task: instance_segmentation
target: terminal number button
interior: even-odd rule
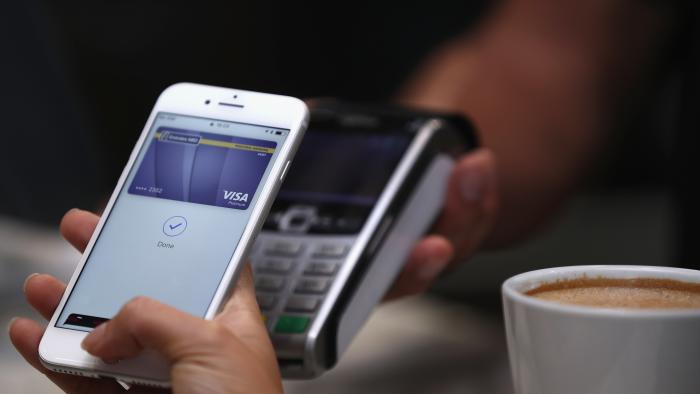
[[[326,279],[320,278],[301,278],[298,282],[295,288],[295,292],[300,293],[318,294],[322,294],[326,291],[328,287],[330,282]]]
[[[301,253],[302,249],[302,244],[297,242],[285,241],[276,241],[269,244],[266,250],[266,254],[271,255],[276,255],[293,257],[297,256]]]
[[[315,311],[319,303],[318,299],[311,297],[292,296],[286,305],[285,309],[290,312],[302,312],[311,313]]]
[[[334,274],[336,270],[337,264],[329,262],[319,262],[311,261],[303,272],[307,275],[320,275],[329,276]]]
[[[327,243],[318,246],[314,251],[312,256],[319,258],[343,258],[349,249],[347,245],[334,243]]]
[[[264,260],[257,264],[258,270],[267,272],[280,273],[285,273],[289,272],[292,267],[292,260],[278,260]]]
[[[276,276],[259,276],[256,280],[256,289],[266,291],[280,291],[284,286],[284,278]]]

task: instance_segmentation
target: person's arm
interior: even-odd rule
[[[581,181],[603,144],[616,116],[634,88],[648,76],[652,65],[670,34],[671,10],[665,3],[636,0],[510,0],[502,3],[475,33],[452,41],[434,53],[407,84],[399,96],[402,101],[420,107],[466,113],[475,121],[484,145],[494,153],[498,166],[497,176],[500,194],[500,213],[486,242],[491,246],[507,245],[530,234],[554,214],[561,203]]]

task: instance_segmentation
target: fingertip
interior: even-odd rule
[[[433,231],[448,237],[458,249],[466,241],[487,222],[490,222],[495,214],[498,196],[494,154],[489,149],[480,148],[462,156],[456,164],[451,175],[443,209]]]
[[[478,204],[483,201],[492,181],[492,177],[494,176],[492,154],[488,149],[481,148],[463,156],[455,166],[454,175],[454,187],[458,193],[462,204]]]
[[[108,323],[102,323],[93,329],[83,340],[80,344],[80,347],[87,352],[94,355],[99,342],[101,341],[103,337]]]
[[[384,300],[390,300],[405,296],[417,294],[423,291],[431,285],[436,278],[440,275],[453,259],[454,253],[454,248],[451,242],[445,237],[438,235],[430,235],[417,243],[413,249],[403,270],[392,287],[386,295]]]
[[[250,264],[246,263],[239,274],[238,283],[237,283],[233,293],[233,297],[237,298],[239,300],[237,302],[243,301],[244,303],[248,303],[256,299],[255,286],[254,281],[255,281],[252,268]]]
[[[250,336],[254,337],[257,330],[265,333],[263,317],[261,310],[258,304],[254,284],[253,270],[247,262],[239,275],[238,282],[231,296],[224,307],[222,311],[217,317],[217,319],[224,322],[227,326],[237,328],[232,331],[239,333],[242,329],[245,332],[254,332]]]
[[[492,151],[489,148],[481,147],[468,152],[461,156],[458,161],[457,166],[487,166],[494,161],[494,156]]]
[[[62,292],[65,288],[65,284],[56,278],[51,275],[39,273],[30,275],[25,282],[25,293],[32,294],[38,291],[44,293],[48,291],[50,293]]]
[[[8,333],[11,339],[16,339],[20,333],[27,332],[22,328],[31,328],[30,326],[35,323],[29,319],[21,317],[14,317],[9,321],[7,328]]]
[[[27,277],[24,282],[22,288],[23,293],[27,294],[27,289],[29,284],[32,280],[34,278],[40,274],[37,273],[33,273],[28,276]]]
[[[72,224],[80,214],[83,211],[77,208],[76,208],[72,208],[66,212],[61,219],[59,226],[61,233],[63,233],[67,230],[70,230],[70,227]]]
[[[496,160],[492,151],[487,148],[479,148],[462,156],[455,165],[455,172],[458,177],[465,173],[478,171],[478,172],[483,174],[488,178],[496,175]]]
[[[428,237],[421,242],[419,252],[419,264],[414,264],[415,270],[415,274],[419,281],[426,283],[428,285],[439,276],[442,271],[447,267],[452,259],[454,253],[454,249],[451,243],[444,237],[435,235]]]
[[[6,329],[8,333],[8,335],[11,335],[12,331],[12,328],[14,324],[19,318],[17,317],[13,317],[9,322]]]
[[[250,263],[246,262],[241,270],[239,281],[244,283],[242,284],[247,285],[252,285],[254,279],[253,278],[253,273],[252,268]]]
[[[225,310],[235,306],[233,309],[246,309],[259,310],[256,297],[253,272],[252,268],[249,263],[246,263],[239,274],[238,280],[230,298],[227,303]]]
[[[65,290],[65,284],[52,276],[45,274],[37,274],[31,276],[26,280],[24,290],[26,298],[29,304],[41,314],[44,318],[49,319],[59,302]]]
[[[421,241],[421,244],[427,249],[426,253],[434,255],[438,259],[450,261],[454,252],[454,248],[452,244],[446,237],[439,235],[434,234],[428,236]]]
[[[452,205],[453,209],[462,210],[466,207],[475,211],[472,213],[484,221],[493,222],[498,214],[500,202],[497,160],[493,152],[487,148],[480,148],[461,157],[455,169],[453,182],[461,197],[460,206]]]
[[[65,286],[63,283],[51,275],[47,274],[39,273],[35,273],[30,275],[29,275],[25,281],[23,289],[24,289],[25,294],[32,294],[38,291],[48,290],[54,291],[56,288],[62,291]]]
[[[39,366],[38,361],[37,350],[43,334],[43,329],[35,322],[30,319],[24,318],[13,318],[8,326],[8,331],[11,342],[18,352],[31,364],[36,367]]]
[[[62,219],[59,228],[60,232],[65,239],[71,243],[74,247],[82,252],[88,243],[99,220],[99,217],[93,213],[79,209],[73,208],[66,213]]]

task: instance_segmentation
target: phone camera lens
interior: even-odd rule
[[[234,99],[238,99],[236,98],[239,96],[235,95],[233,97]]]
[[[209,105],[211,101],[208,99],[206,101],[205,99],[205,104],[208,105]]]

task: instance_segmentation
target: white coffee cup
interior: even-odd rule
[[[502,287],[507,339],[513,379],[517,394],[700,394],[700,309],[612,309],[562,304],[531,297],[524,293],[546,283],[585,276],[621,279],[646,278],[670,279],[700,284],[700,271],[665,267],[631,266],[574,266],[539,270],[517,275],[507,280]]]

